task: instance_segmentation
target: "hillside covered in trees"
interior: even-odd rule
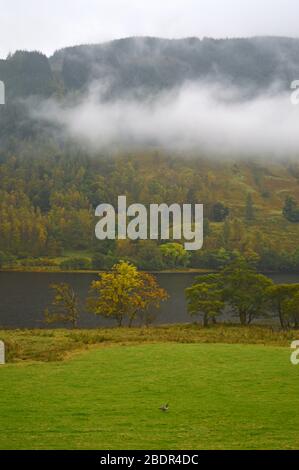
[[[80,46],[59,50],[50,59],[38,52],[19,51],[0,61],[0,78],[6,85],[6,105],[0,107],[0,267],[28,268],[35,267],[70,269],[108,269],[120,259],[132,261],[141,269],[150,270],[192,268],[211,269],[223,267],[238,251],[247,258],[256,259],[259,269],[273,271],[297,271],[299,267],[298,237],[299,233],[299,169],[297,155],[286,155],[282,158],[271,159],[263,154],[221,158],[198,149],[190,152],[180,148],[175,152],[152,145],[133,147],[129,150],[121,147],[91,149],[60,132],[59,124],[47,123],[31,111],[39,101],[56,100],[63,107],[66,100],[77,101],[95,81],[106,85],[101,88],[101,99],[106,102],[133,97],[145,100],[166,90],[170,90],[192,81],[211,80],[238,87],[243,99],[260,95],[271,86],[281,90],[288,90],[292,80],[299,77],[299,40],[283,38],[263,38],[222,40],[204,39],[165,40],[152,38],[131,38],[103,44]],[[175,243],[144,241],[98,242],[94,235],[96,206],[104,202],[116,205],[118,195],[127,195],[129,203],[180,203],[203,203],[205,208],[205,231],[204,248],[198,252],[185,252],[182,246]]]
[[[76,46],[56,51],[51,58],[37,52],[18,51],[0,62],[0,77],[6,84],[9,98],[37,95],[48,96],[55,93],[67,93],[71,91],[84,91],[94,80],[103,80],[107,84],[106,99],[137,93],[150,94],[182,85],[184,82],[198,80],[222,81],[223,85],[235,85],[243,88],[246,93],[258,94],[273,84],[279,83],[282,88],[289,89],[290,83],[298,76],[299,68],[298,48],[299,39],[266,37],[231,39],[190,38],[174,40],[144,37],[117,40],[101,44]]]
[[[2,266],[15,265],[29,266],[34,265],[59,266],[61,262],[63,268],[109,268],[118,259],[132,260],[141,268],[154,270],[185,267],[200,268],[219,268],[232,259],[235,249],[250,258],[257,257],[261,269],[286,271],[299,269],[299,255],[298,244],[299,224],[288,220],[283,211],[286,197],[293,194],[293,200],[299,200],[299,166],[294,163],[266,163],[248,161],[218,163],[200,158],[180,158],[154,152],[116,156],[88,156],[70,148],[63,151],[56,146],[47,146],[27,143],[18,154],[0,155],[0,249]],[[94,235],[95,224],[94,209],[99,203],[106,202],[117,206],[118,194],[127,194],[128,203],[138,202],[147,205],[151,203],[205,203],[205,233],[204,248],[198,252],[186,253],[175,244],[160,244],[152,241],[139,241],[99,242]]]

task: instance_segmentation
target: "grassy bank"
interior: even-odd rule
[[[31,361],[59,361],[67,357],[72,353],[90,348],[101,347],[113,345],[136,345],[150,343],[216,343],[239,344],[255,344],[284,347],[289,347],[292,340],[299,339],[299,331],[276,331],[266,326],[257,326],[241,327],[237,325],[217,325],[206,328],[193,324],[188,325],[178,325],[143,328],[119,328],[84,330],[0,330],[0,338],[6,343],[7,357],[8,362]]]
[[[0,449],[241,449],[299,449],[299,420],[298,369],[289,362],[289,349],[270,346],[234,344],[144,344],[136,346],[117,346],[88,351],[64,362],[11,364],[0,368],[0,426],[3,431],[0,436]],[[171,403],[169,413],[162,413],[158,407],[167,402]],[[113,332],[117,337],[121,332]]]
[[[4,272],[39,273],[65,273],[72,274],[76,273],[83,274],[98,274],[103,272],[107,272],[108,270],[105,271],[97,269],[98,270],[92,269],[75,269],[77,270],[72,269],[66,270],[56,266],[46,266],[42,267],[38,266],[25,267],[19,266],[10,266],[12,267],[2,268],[1,267],[0,272]],[[211,269],[205,269],[187,268],[185,269],[176,269],[152,270],[148,270],[145,272],[152,274],[208,274],[216,271]]]

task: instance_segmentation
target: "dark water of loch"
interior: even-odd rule
[[[90,283],[97,277],[95,274],[83,273],[30,273],[0,272],[0,328],[43,328],[43,312],[49,304],[51,299],[50,284],[64,282],[71,284],[79,295],[82,302],[82,313],[79,326],[85,328],[89,328],[114,325],[116,323],[101,318],[86,312],[84,308],[84,303]],[[161,273],[156,276],[161,286],[167,290],[170,296],[169,300],[163,303],[157,314],[156,324],[187,323],[193,321],[187,313],[184,290],[190,286],[197,275],[192,273]],[[294,283],[299,282],[299,275],[287,274],[271,275],[274,282]]]

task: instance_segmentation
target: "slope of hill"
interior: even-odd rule
[[[75,46],[60,50],[48,59],[43,55],[36,52],[17,52],[0,63],[0,79],[6,81],[10,96],[48,95],[56,91],[61,85],[65,92],[76,90],[84,90],[93,80],[101,80],[107,87],[107,99],[134,93],[139,90],[146,94],[153,93],[181,85],[185,82],[202,80],[219,81],[245,89],[247,93],[257,94],[274,84],[279,83],[279,87],[289,89],[290,83],[299,76],[299,39],[265,37],[215,40],[208,38],[203,39],[191,38],[173,40],[145,37],[123,39],[101,44]]]
[[[182,85],[185,81],[196,81],[200,80],[221,81],[230,85],[241,87],[254,94],[261,92],[275,82],[279,82],[281,87],[289,88],[290,83],[299,75],[299,40],[284,38],[267,38],[260,37],[248,39],[232,39],[222,40],[189,38],[178,40],[170,40],[154,38],[129,38],[98,45],[90,45],[67,48],[57,52],[49,59],[53,69],[59,72],[67,90],[72,89],[81,90],[94,80],[101,80],[109,84],[107,96],[117,97],[124,94],[135,92],[140,89],[145,93],[153,93],[173,87]]]
[[[262,150],[255,158],[245,153],[225,159],[196,150],[193,156],[182,148],[174,152],[156,147],[136,149],[128,153],[120,146],[109,150],[96,149],[91,156],[89,149],[67,136],[61,136],[54,127],[30,113],[30,103],[50,98],[64,105],[64,98],[71,94],[74,101],[84,93],[94,81],[104,84],[104,101],[135,95],[146,97],[177,87],[188,81],[212,80],[239,87],[245,97],[261,95],[272,85],[279,89],[289,89],[290,82],[299,76],[299,39],[277,38],[229,39],[228,40],[196,39],[169,40],[153,38],[130,38],[103,44],[72,47],[58,51],[50,59],[37,52],[17,52],[0,63],[0,79],[5,81],[7,90],[7,105],[0,108],[0,266],[35,265],[38,257],[40,263],[58,265],[63,257],[82,255],[88,260],[78,262],[79,266],[108,267],[119,257],[131,259],[146,269],[159,269],[165,265],[158,245],[115,244],[99,248],[94,238],[94,208],[102,202],[115,203],[118,195],[127,194],[130,201],[144,203],[188,203],[203,202],[206,209],[205,251],[193,255],[188,261],[191,267],[217,267],[229,260],[235,250],[260,258],[260,269],[299,270],[299,253],[297,249],[299,225],[286,220],[281,213],[285,199],[290,194],[299,202],[299,171],[296,155],[273,161],[263,158]]]
[[[61,148],[49,143],[29,143],[15,154],[8,151],[0,154],[0,266],[26,268],[34,266],[68,269],[95,269],[108,268],[119,259],[129,259],[142,268],[152,270],[179,268],[188,266],[194,268],[217,268],[229,261],[237,251],[249,258],[258,259],[260,269],[278,271],[299,271],[299,255],[298,246],[299,224],[288,222],[282,212],[286,197],[290,194],[299,202],[299,171],[297,162],[239,161],[213,161],[197,155],[192,158],[172,157],[160,152],[144,152],[118,156],[106,155],[88,156],[74,147]],[[117,241],[101,242],[95,239],[94,230],[98,220],[94,216],[95,207],[103,201],[117,206],[117,196],[127,194],[128,203],[138,202],[147,206],[151,203],[204,203],[205,219],[204,249],[177,259],[175,251],[170,258],[164,257],[159,242],[148,241],[144,242]]]

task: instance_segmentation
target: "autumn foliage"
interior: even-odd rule
[[[127,262],[121,262],[118,264],[114,265],[111,272],[106,272],[99,275],[100,279],[93,282],[91,286],[87,303],[88,310],[93,313],[108,318],[115,319],[120,327],[126,320],[130,327],[138,317],[148,325],[152,319],[151,307],[159,307],[161,302],[168,298],[167,292],[159,286],[155,277],[147,273],[139,272],[135,266]]]

